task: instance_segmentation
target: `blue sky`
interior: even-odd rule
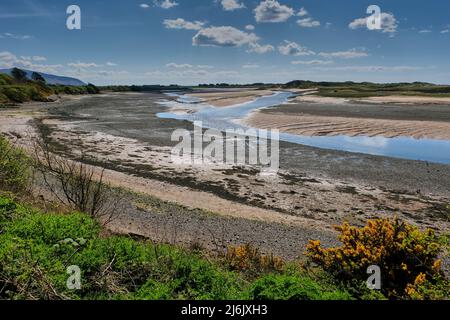
[[[369,81],[380,82],[425,81],[450,85],[450,2],[439,0],[370,0],[278,0],[118,0],[112,1],[90,0],[1,0],[0,5],[0,68],[15,66],[51,73],[72,76],[98,84],[190,84],[223,82],[238,83],[261,82],[285,82],[296,79],[332,81]],[[382,30],[368,30],[365,23],[367,6],[377,4],[382,10]],[[68,30],[66,26],[66,8],[73,3],[81,8],[81,30]]]

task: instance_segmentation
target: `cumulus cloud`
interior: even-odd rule
[[[294,65],[326,65],[333,64],[334,62],[330,60],[310,60],[308,61],[300,60],[290,62]]]
[[[305,27],[309,28],[318,27],[322,24],[319,23],[321,22],[310,17],[306,18],[297,20],[297,24],[301,27]]]
[[[398,22],[394,15],[391,13],[387,13],[383,12],[382,14],[381,12],[381,31],[384,33],[391,33],[391,34],[396,32],[398,27]],[[367,21],[368,17],[364,17],[366,18],[362,18],[356,19],[349,24],[349,28],[353,30],[360,28],[367,28]]]
[[[287,40],[284,40],[283,44],[278,46],[278,50],[281,54],[285,55],[300,56],[315,55],[315,52],[310,50],[305,47],[302,46],[295,42],[291,42]]]
[[[169,9],[171,8],[179,5],[180,4],[175,1],[169,0],[155,0],[154,3],[155,6],[164,9]]]
[[[302,17],[304,17],[308,15],[309,14],[307,10],[306,10],[303,6],[297,14],[297,16]]]
[[[142,7],[140,8],[147,9],[151,7],[148,5],[149,4],[143,3],[138,6]]]
[[[271,45],[261,45],[257,43],[249,43],[249,49],[246,51],[249,53],[253,53],[262,54],[274,51],[276,49]]]
[[[117,66],[117,64],[112,62],[108,62],[110,61],[106,62],[106,66],[113,67],[113,66]]]
[[[297,20],[297,24],[301,27],[309,28],[318,27],[321,25],[320,21],[314,19],[304,7],[302,7],[300,11],[297,14],[297,16],[301,17],[301,19]]]
[[[251,31],[255,30],[255,26],[253,25],[246,25],[245,28],[246,30]]]
[[[254,33],[248,33],[235,28],[230,26],[221,26],[219,27],[212,27],[201,29],[193,38],[193,45],[198,46],[208,46],[231,47],[237,47],[248,44],[252,43],[256,43],[259,39]]]
[[[255,17],[256,21],[262,23],[274,23],[283,22],[287,20],[294,15],[294,10],[288,6],[280,4],[277,0],[264,0],[254,9]]]
[[[187,21],[181,18],[177,18],[179,19],[165,19],[163,23],[167,29],[179,29],[194,30],[198,30],[202,29],[205,24],[204,22],[199,21],[195,21],[193,22]]]
[[[239,1],[240,0],[221,0],[221,4],[223,9],[227,11],[234,11],[234,10],[246,8],[245,4],[244,3]]]

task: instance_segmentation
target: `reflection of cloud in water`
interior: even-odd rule
[[[344,140],[349,143],[356,143],[362,146],[373,148],[385,148],[387,147],[389,143],[389,139],[388,138],[380,137],[365,137],[367,136],[361,137],[349,137],[345,136]]]

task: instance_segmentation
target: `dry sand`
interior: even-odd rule
[[[306,95],[292,98],[289,104],[251,113],[248,118],[241,121],[246,125],[264,129],[275,128],[287,133],[310,136],[334,136],[338,135],[359,136],[367,136],[371,137],[378,136],[389,138],[398,137],[406,137],[450,140],[450,122],[440,117],[450,109],[450,98],[440,98],[405,96],[375,97],[364,99],[349,99]]]
[[[255,112],[243,122],[250,126],[263,129],[279,129],[280,131],[292,134],[310,136],[335,136],[339,135],[358,136],[366,136],[371,137],[380,136],[388,138],[401,137],[412,137],[418,139],[426,138],[435,139],[450,140],[450,123],[444,122],[420,121],[404,121],[380,119],[351,118],[341,117],[332,117],[308,115],[297,115],[278,113],[271,113]]]
[[[274,91],[268,90],[257,90],[256,89],[252,90],[223,91],[206,92],[194,93],[188,95],[203,99],[203,103],[215,106],[216,107],[224,107],[251,102],[257,98],[270,95],[274,93]]]
[[[436,97],[414,96],[385,96],[381,97],[372,97],[355,100],[361,102],[374,103],[378,103],[387,104],[391,103],[400,104],[431,104],[450,105],[450,97]]]
[[[445,105],[450,105],[450,97],[436,97],[414,96],[382,96],[363,98],[350,98],[328,97],[317,96],[313,94],[305,94],[307,95],[298,96],[291,100],[291,102],[296,103],[309,103],[328,104],[337,105],[349,103],[362,103],[385,104],[402,104],[413,105],[417,104],[424,105],[430,104]]]

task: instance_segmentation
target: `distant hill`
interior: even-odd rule
[[[83,86],[87,84],[78,79],[69,77],[57,76],[55,75],[38,72],[36,73],[39,73],[45,79],[47,84],[52,85],[56,85],[77,86]],[[11,75],[11,70],[13,69],[0,69],[0,73]],[[31,76],[34,71],[23,69],[21,69],[27,73],[28,80],[29,79],[31,79]]]

